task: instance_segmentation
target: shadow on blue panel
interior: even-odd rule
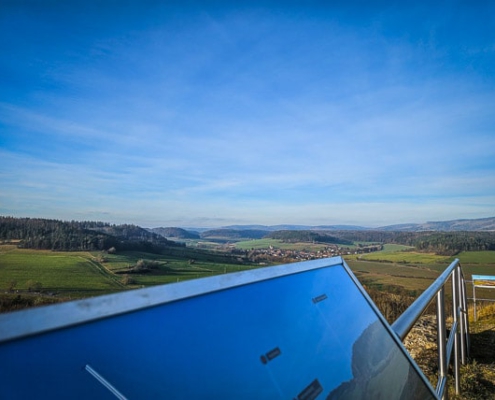
[[[62,323],[58,327],[0,340],[0,356],[4,367],[0,377],[0,398],[16,399],[37,398],[149,399],[156,398],[179,399],[293,399],[302,400],[325,399],[436,399],[433,390],[363,291],[342,259],[338,258],[254,270],[247,273],[230,274],[182,284],[142,290],[139,295],[152,297],[160,291],[174,294],[147,307],[106,315],[91,315],[76,324],[66,326]],[[127,292],[88,301],[115,304],[129,296]],[[0,325],[10,317],[22,322],[22,315],[32,318],[36,310],[0,315]],[[38,310],[55,318],[62,304]],[[200,284],[202,288],[199,292],[190,288]]]

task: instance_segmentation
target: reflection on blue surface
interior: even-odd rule
[[[156,398],[179,399],[203,398],[208,399],[295,399],[303,400],[345,398],[415,398],[422,399],[434,397],[342,265],[302,272],[190,298],[1,345],[0,351],[3,367],[0,376],[0,398],[11,399],[42,398],[71,398],[116,399],[115,395],[89,372],[87,366],[99,374],[120,393],[128,399],[151,399]]]

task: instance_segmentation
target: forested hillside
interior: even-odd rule
[[[428,234],[421,235],[414,240],[414,246],[419,250],[434,252],[438,254],[449,255],[453,255],[458,253],[461,251],[474,251],[495,250],[495,232],[450,232],[440,233],[437,232]]]
[[[454,255],[463,251],[472,251],[495,250],[495,232],[476,232],[470,231],[448,232],[400,232],[378,231],[340,231],[331,233],[337,237],[349,240],[368,242],[393,243],[416,247],[417,250],[430,252],[445,255]]]
[[[23,248],[71,251],[84,251],[107,250],[113,247],[117,250],[139,250],[155,252],[167,247],[181,245],[166,239],[156,234],[149,232],[142,228],[134,225],[112,225],[107,223],[91,221],[80,222],[76,221],[63,221],[47,219],[28,218],[0,217],[0,241],[19,241],[18,246]]]

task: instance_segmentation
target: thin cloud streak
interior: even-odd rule
[[[211,221],[297,223],[345,223],[382,225],[402,221],[495,215],[491,200],[495,195],[495,116],[495,79],[489,68],[495,54],[485,35],[493,21],[479,27],[472,25],[481,11],[434,7],[370,9],[365,13],[343,7],[262,9],[157,7],[154,12],[136,7],[141,18],[136,21],[129,9],[100,11],[115,14],[112,20],[86,10],[75,19],[77,8],[44,8],[37,14],[20,4],[23,19],[0,20],[0,33],[11,33],[12,42],[2,42],[13,57],[0,63],[0,81],[5,89],[0,96],[0,151],[2,158],[0,213],[19,215],[38,212],[40,216],[102,216],[116,222],[177,221],[204,223]],[[29,38],[36,33],[42,46],[34,46]],[[461,39],[458,33],[461,28],[467,33]]]

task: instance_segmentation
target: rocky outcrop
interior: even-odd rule
[[[436,316],[432,315],[423,315],[417,322],[405,339],[404,344],[409,353],[432,384],[436,384],[438,371],[437,335],[437,325]]]

